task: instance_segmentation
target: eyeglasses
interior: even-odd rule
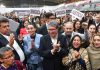
[[[52,30],[58,30],[56,29],[47,29],[51,31]]]

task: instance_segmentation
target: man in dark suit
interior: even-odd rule
[[[55,19],[55,15],[52,13],[46,13],[44,17],[45,17],[46,21],[46,24],[39,28],[37,32],[38,33],[44,35],[48,34],[47,27],[48,29],[48,24],[51,20]]]
[[[0,21],[0,48],[6,46],[12,48],[14,53],[15,57],[16,60],[20,60],[22,63],[25,59],[25,56],[23,51],[16,41],[15,42],[14,34],[10,34],[10,36],[6,35],[10,33],[9,24],[9,20],[5,18],[1,18]]]
[[[57,27],[57,25],[56,20],[55,22],[54,20],[50,22],[48,26],[48,35],[43,36],[40,41],[40,47],[39,48],[40,54],[43,58],[43,70],[63,70],[64,68],[62,65],[62,61],[61,63],[62,60],[62,56],[63,58],[66,54],[67,56],[68,50],[65,44],[66,40],[64,37],[64,36],[58,34]]]
[[[96,14],[95,19],[94,19],[92,15],[91,19],[89,19],[88,25],[90,26],[92,24],[96,25],[97,28],[100,24],[100,14]]]

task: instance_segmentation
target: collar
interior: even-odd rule
[[[46,23],[46,26],[48,30],[48,23]]]
[[[58,34],[57,33],[56,37],[49,37],[52,39],[57,39],[58,38]]]
[[[35,41],[36,34],[31,36],[30,35],[31,39],[34,39]]]
[[[79,52],[80,48],[81,47],[77,48],[74,48],[73,46],[73,49]]]
[[[5,67],[4,64],[1,64],[1,66],[5,69],[7,69],[6,65]]]

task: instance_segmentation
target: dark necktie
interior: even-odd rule
[[[70,48],[70,41],[71,35],[66,35],[66,43],[69,50]]]

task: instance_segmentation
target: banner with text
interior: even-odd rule
[[[65,16],[66,14],[66,10],[60,10],[55,12],[57,17]]]
[[[40,16],[41,13],[40,10],[34,9],[30,9],[31,13],[31,15],[38,16]]]
[[[84,17],[84,13],[81,12],[75,9],[73,9],[70,14],[71,15],[74,17],[79,19],[80,20]]]

